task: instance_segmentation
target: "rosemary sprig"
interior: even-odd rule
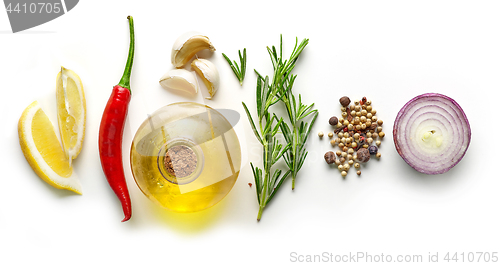
[[[292,184],[293,190],[295,179],[304,162],[307,155],[305,144],[318,113],[317,110],[312,110],[313,103],[309,106],[302,104],[300,94],[298,104],[296,102],[295,97],[292,93],[292,86],[297,76],[291,73],[300,54],[308,43],[308,39],[304,39],[297,47],[298,38],[289,60],[282,60],[282,39],[280,35],[280,50],[278,55],[275,47],[267,48],[274,68],[273,79],[270,84],[268,76],[264,77],[255,70],[258,77],[256,94],[257,108],[260,129],[256,128],[247,106],[243,104],[255,135],[263,147],[263,170],[251,164],[256,186],[259,209],[257,220],[261,218],[263,209],[270,201],[286,179],[291,174],[293,179]],[[280,101],[284,102],[290,121],[290,126],[275,114],[271,115],[268,108]],[[275,169],[272,174],[272,167],[282,156],[289,169],[282,175],[282,169]],[[281,130],[287,143],[284,147],[277,141],[276,134]],[[310,124],[302,120],[310,115],[314,115]]]
[[[268,50],[275,72],[273,79],[273,83],[279,88],[277,89],[279,97],[286,108],[289,120],[289,124],[284,122],[279,125],[286,141],[291,146],[284,155],[284,159],[291,173],[292,179],[292,191],[295,187],[295,180],[299,171],[303,165],[308,153],[307,153],[305,145],[310,132],[318,115],[318,111],[312,108],[314,104],[306,105],[302,103],[300,93],[297,103],[296,98],[292,92],[292,88],[297,75],[290,74],[299,56],[308,43],[309,39],[303,39],[299,46],[297,37],[296,42],[290,58],[288,61],[282,59],[282,37],[280,37],[280,50],[278,55],[274,46]],[[303,121],[308,117],[312,115],[310,123]]]
[[[243,52],[243,56],[240,50],[238,50],[239,57],[241,66],[241,68],[239,67],[237,62],[235,61],[232,62],[228,57],[228,56],[223,53],[222,54],[223,56],[229,64],[234,73],[242,86],[244,78],[245,77],[246,67],[246,48],[244,48]]]
[[[263,148],[263,169],[256,167],[251,163],[256,189],[257,197],[259,205],[259,210],[257,220],[260,221],[263,210],[267,204],[274,196],[285,179],[287,178],[289,171],[282,175],[282,170],[276,168],[272,174],[272,167],[283,155],[290,147],[290,145],[282,146],[276,137],[280,127],[283,122],[282,118],[278,119],[275,114],[271,115],[269,112],[269,108],[281,100],[276,96],[278,91],[272,90],[269,86],[269,76],[264,78],[259,78],[257,82],[256,96],[257,110],[259,128],[257,128],[251,115],[245,103],[242,103],[251,125],[252,129]]]

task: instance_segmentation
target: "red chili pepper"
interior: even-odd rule
[[[99,131],[99,149],[101,164],[104,173],[110,186],[118,197],[121,203],[125,217],[122,222],[129,220],[131,216],[131,202],[124,174],[122,159],[122,138],[124,126],[127,114],[128,106],[131,98],[130,81],[130,77],[132,68],[134,52],[134,31],[133,18],[128,16],[130,32],[130,44],[128,57],[124,73],[118,85],[114,86],[110,97],[103,113]]]

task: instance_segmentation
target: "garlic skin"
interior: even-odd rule
[[[212,99],[219,87],[220,81],[219,73],[216,66],[210,61],[205,59],[196,59],[192,61],[191,66],[200,77],[204,83],[208,90],[210,96],[205,99]]]
[[[174,43],[171,54],[171,62],[176,68],[180,68],[186,64],[195,54],[202,50],[207,49],[213,52],[215,49],[208,37],[196,32],[187,32],[179,37]]]
[[[171,89],[183,91],[187,92],[193,95],[197,94],[199,86],[196,78],[193,72],[183,69],[172,69],[166,73],[161,77],[159,82],[162,87],[166,89]]]

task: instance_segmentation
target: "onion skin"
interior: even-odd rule
[[[456,101],[449,97],[441,94],[433,93],[427,93],[415,97],[405,104],[398,114],[395,121],[393,129],[393,138],[396,149],[404,161],[413,168],[419,172],[430,175],[442,174],[448,171],[461,161],[467,151],[471,138],[471,131],[469,122],[463,110]],[[431,129],[435,128],[442,133],[448,133],[449,137],[444,142],[440,142],[442,138],[435,142],[435,149],[428,148],[429,144],[421,144],[426,142],[419,133],[426,132],[423,128],[427,129]]]

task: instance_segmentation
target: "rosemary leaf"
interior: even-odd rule
[[[243,85],[243,81],[245,76],[246,68],[246,48],[244,48],[243,51],[243,57],[240,50],[238,50],[239,57],[240,61],[240,67],[236,61],[231,61],[227,55],[223,53],[222,54],[230,66],[239,81],[241,86]]]

